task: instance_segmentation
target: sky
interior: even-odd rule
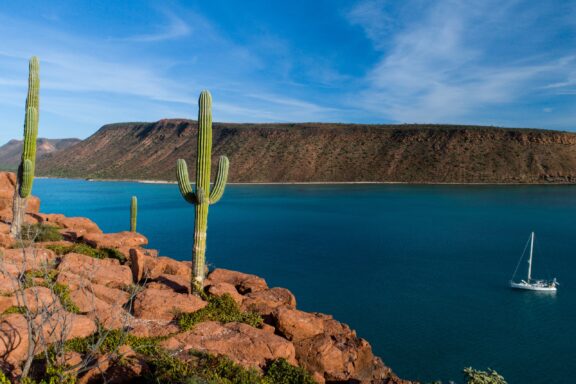
[[[41,95],[39,137],[87,137],[106,123],[133,121],[155,121],[165,118],[197,118],[197,96],[203,88],[212,91],[214,121],[233,122],[443,123],[545,128],[576,131],[576,0],[297,0],[283,1],[259,0],[161,1],[127,0],[24,1],[0,0],[0,144],[22,136],[27,79],[28,59],[33,55],[40,57]]]

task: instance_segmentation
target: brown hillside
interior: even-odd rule
[[[576,183],[576,133],[527,129],[509,129],[489,127],[424,125],[355,125],[308,123],[296,124],[241,124],[215,123],[213,138],[215,161],[217,155],[225,154],[231,159],[230,182],[350,182],[355,181],[378,182],[450,183]],[[196,154],[196,123],[188,120],[162,120],[155,123],[131,123],[106,125],[86,140],[65,150],[44,156],[38,163],[39,173],[43,175],[90,178],[113,178],[174,180],[176,159],[186,158],[191,172]]]

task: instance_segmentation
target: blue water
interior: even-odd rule
[[[370,341],[375,352],[402,377],[423,380],[461,380],[461,368],[468,366],[497,369],[512,383],[570,383],[576,363],[576,186],[407,186],[403,185],[289,186],[247,186],[231,185],[218,205],[210,207],[207,257],[212,266],[240,270],[264,276],[270,285],[287,287],[295,293],[300,309],[329,313],[357,330],[358,334]],[[138,230],[149,238],[151,247],[160,250],[161,254],[184,260],[189,259],[192,245],[193,207],[183,201],[175,185],[156,185],[120,182],[89,182],[77,180],[41,179],[36,181],[34,193],[42,199],[42,211],[90,217],[106,231],[119,231],[128,229],[130,196],[137,195],[139,200]],[[536,277],[556,276],[562,285],[556,295],[512,291],[506,286],[532,229],[536,232],[534,269]]]

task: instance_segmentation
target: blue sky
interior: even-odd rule
[[[0,0],[0,143],[20,137],[24,113],[28,57],[38,55],[41,61],[41,106],[40,137],[87,137],[105,123],[125,121],[154,121],[164,118],[196,118],[196,98],[202,88],[210,89],[214,98],[214,120],[236,122],[289,122],[312,121],[372,123],[455,123],[576,130],[576,1],[551,0],[436,0],[348,0],[144,1],[16,1]]]

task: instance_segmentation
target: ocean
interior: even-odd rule
[[[328,313],[348,324],[371,343],[375,353],[401,377],[426,381],[438,380],[462,382],[462,368],[495,369],[511,383],[571,383],[576,359],[576,186],[502,186],[410,185],[389,184],[385,185],[229,185],[221,201],[209,208],[207,260],[211,266],[237,270],[263,276],[270,286],[284,286],[294,292],[301,310]],[[183,261],[191,258],[194,208],[183,200],[176,185],[53,179],[36,179],[33,193],[41,198],[41,211],[92,218],[105,232],[129,230],[130,196],[138,196],[138,229],[161,254]],[[561,284],[556,294],[515,291],[508,288],[508,283],[532,230],[536,233],[533,269],[533,277],[556,277]],[[522,262],[518,274],[526,274],[526,263]]]

